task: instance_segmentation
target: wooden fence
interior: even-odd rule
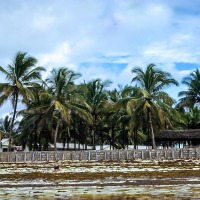
[[[101,150],[97,151],[93,150],[77,151],[47,151],[25,152],[4,152],[0,153],[0,163],[5,162],[43,162],[64,161],[68,160],[73,161],[79,160],[82,161],[109,161],[132,160],[139,160],[137,159],[146,160],[154,160],[152,159],[161,160],[186,159],[200,159],[200,148],[183,148],[181,149],[168,149],[146,150],[104,150],[106,151]]]

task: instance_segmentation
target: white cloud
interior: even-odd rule
[[[184,77],[189,75],[193,70],[182,70],[180,71],[177,72],[181,75],[180,76]]]
[[[188,35],[184,35],[178,34],[180,35],[176,35],[167,40],[153,43],[148,46],[145,47],[143,52],[144,56],[146,56],[150,58],[152,58],[159,62],[165,62],[170,60],[172,62],[182,62],[193,63],[197,63],[199,59],[195,50],[196,49],[192,49],[192,47],[189,43],[188,47],[186,43],[194,42],[192,36]]]
[[[56,1],[52,0],[18,1],[8,0],[6,1],[0,0],[0,18],[1,22],[0,27],[1,32],[0,43],[1,65],[6,66],[14,56],[17,51],[27,51],[29,55],[34,56],[39,60],[39,65],[45,66],[48,70],[45,77],[53,67],[67,66],[74,70],[83,74],[83,78],[88,80],[99,77],[103,79],[111,79],[115,85],[119,83],[125,84],[129,84],[133,76],[131,69],[135,66],[140,66],[144,68],[148,64],[153,62],[159,67],[172,73],[179,82],[190,70],[176,70],[175,62],[196,63],[200,64],[200,24],[199,1],[178,0],[174,1],[148,0],[126,0],[122,1],[114,0],[106,1],[108,0],[96,1],[86,0],[68,1],[64,0]],[[120,63],[127,63],[127,67],[120,69],[113,68],[113,64],[118,64]],[[104,67],[103,62],[112,63],[111,67]],[[86,67],[81,66],[84,62],[92,63]]]
[[[71,52],[71,49],[68,43],[64,42],[63,43],[58,45],[53,52],[47,53],[42,54],[38,55],[39,63],[41,65],[49,65],[57,67],[59,67],[59,65],[63,65],[68,63],[69,59],[69,56]]]

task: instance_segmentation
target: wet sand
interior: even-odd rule
[[[200,160],[196,160],[156,161],[136,161],[107,162],[95,162],[79,161],[73,162],[69,161],[57,163],[8,163],[0,163],[0,199],[84,199],[166,199],[200,199]],[[60,165],[61,169],[58,173],[54,173],[54,165]]]

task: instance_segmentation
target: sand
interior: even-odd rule
[[[199,199],[200,195],[200,169],[199,160],[186,160],[154,161],[130,160],[132,161],[106,162],[69,161],[53,163],[0,163],[0,199],[111,199]],[[60,165],[60,171],[55,173],[53,167],[57,165]]]

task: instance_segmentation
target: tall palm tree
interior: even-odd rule
[[[27,55],[27,53],[18,52],[15,57],[13,63],[8,65],[7,69],[0,66],[0,72],[2,73],[7,77],[5,77],[8,82],[2,83],[0,83],[0,105],[1,105],[8,99],[10,99],[12,103],[13,107],[13,114],[9,135],[9,144],[8,151],[12,150],[11,149],[11,134],[13,129],[14,121],[16,116],[17,106],[21,95],[23,98],[22,102],[28,102],[29,99],[33,97],[32,93],[32,89],[36,87],[40,87],[38,81],[41,80],[41,71],[44,71],[44,68],[40,67],[35,67],[37,60],[33,57]]]
[[[29,102],[26,109],[20,111],[19,114],[22,114],[23,117],[19,125],[19,129],[20,133],[19,138],[18,136],[20,142],[23,147],[28,146],[30,150],[37,150],[42,148],[40,140],[45,134],[45,137],[46,141],[44,147],[43,145],[43,149],[47,150],[48,148],[48,142],[52,140],[51,133],[50,135],[52,129],[53,123],[51,116],[46,113],[47,108],[50,106],[51,100],[50,98],[41,98],[40,93],[41,92],[35,92],[34,95],[35,95],[35,99]],[[38,147],[38,144],[40,144],[40,147]]]
[[[159,122],[158,120],[162,120],[160,115],[164,112],[157,102],[161,102],[159,101],[162,100],[163,94],[164,92],[162,91],[165,87],[169,87],[171,85],[178,85],[177,81],[171,77],[171,74],[155,68],[155,64],[149,64],[145,70],[143,72],[143,69],[139,67],[136,67],[132,69],[132,73],[136,74],[132,80],[132,82],[138,83],[138,91],[140,96],[141,97],[130,100],[128,104],[128,108],[129,110],[134,109],[134,113],[136,114],[135,119],[138,119],[141,114],[146,117],[145,118],[149,127],[151,135],[152,147],[156,148],[155,140],[154,135],[154,125]]]
[[[133,143],[134,143],[134,147],[135,149],[139,141],[142,142],[146,141],[146,137],[144,133],[144,131],[140,130],[144,128],[143,124],[145,124],[146,126],[145,119],[145,113],[142,112],[142,109],[138,109],[137,106],[139,106],[141,101],[142,101],[141,96],[141,94],[139,88],[135,87],[125,86],[121,92],[121,97],[122,97],[116,104],[116,109],[119,111],[120,115],[118,120],[117,121],[121,126],[124,140],[123,144],[125,144],[125,140],[128,148],[128,143]],[[124,134],[124,133],[126,132],[126,138]]]
[[[200,103],[200,72],[197,68],[196,71],[194,71],[187,76],[183,78],[182,83],[186,85],[188,90],[179,92],[179,97],[181,97],[180,101],[178,105],[180,107],[187,107],[192,108],[195,104]]]
[[[48,90],[41,94],[45,97],[46,96],[50,96],[51,100],[51,104],[50,105],[47,109],[47,114],[49,114],[56,119],[56,126],[54,130],[53,129],[54,137],[54,148],[56,151],[56,145],[57,137],[59,129],[63,122],[67,123],[69,126],[71,119],[72,113],[74,113],[80,116],[84,119],[88,121],[90,124],[91,118],[91,117],[89,113],[84,109],[82,105],[84,105],[84,100],[82,96],[76,91],[78,91],[77,87],[74,82],[74,80],[80,77],[80,74],[76,73],[75,73],[67,68],[60,68],[57,70],[53,69],[52,74],[52,76],[46,80],[47,83],[49,87]]]
[[[125,148],[125,145],[127,145],[128,137],[128,126],[129,116],[127,116],[126,107],[126,105],[124,104],[119,104],[123,101],[121,100],[130,93],[130,89],[127,85],[123,87],[120,85],[118,85],[118,89],[115,88],[115,89],[108,92],[109,96],[108,97],[111,103],[110,104],[109,109],[107,109],[107,117],[106,122],[108,129],[109,127],[110,139],[110,146],[113,146],[113,149],[117,146],[116,143],[122,148]],[[118,139],[118,141],[115,140]]]
[[[89,112],[92,116],[92,120],[93,138],[93,148],[95,149],[96,142],[97,128],[98,124],[100,123],[102,119],[101,114],[102,114],[104,109],[108,103],[107,94],[106,88],[110,86],[111,82],[108,80],[102,81],[99,79],[97,79],[83,84],[85,87],[86,88],[84,92],[83,93],[84,98],[87,104],[87,107]]]

